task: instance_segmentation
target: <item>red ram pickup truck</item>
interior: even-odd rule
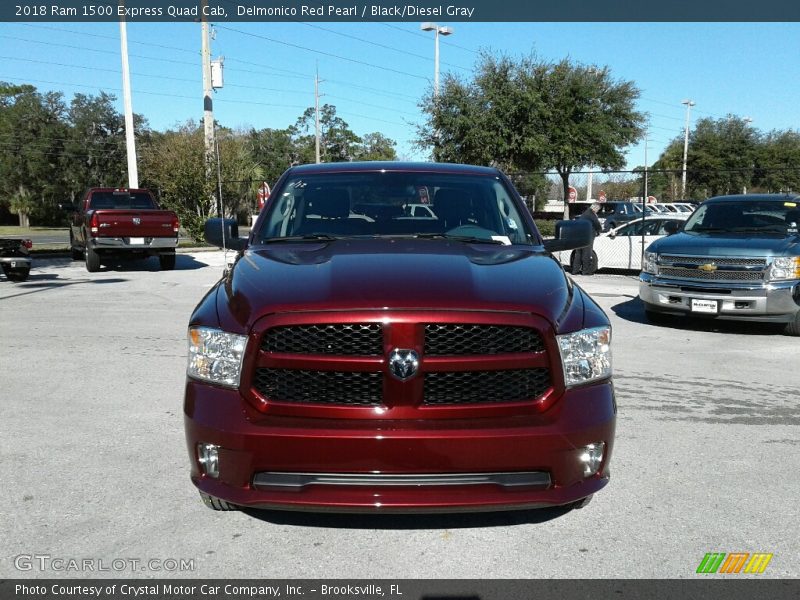
[[[189,322],[184,414],[192,480],[208,506],[219,511],[245,507],[332,511],[428,511],[493,510],[581,504],[608,483],[616,417],[610,353],[611,327],[601,308],[567,276],[550,252],[587,246],[592,236],[586,220],[559,222],[556,239],[544,240],[511,181],[497,169],[459,165],[389,162],[292,166],[278,182],[247,240],[238,237],[234,221],[210,220],[205,239],[240,251],[234,265],[200,302]],[[406,207],[431,198],[430,214],[409,217]]]
[[[73,259],[77,260],[84,259],[88,272],[98,272],[103,257],[140,257],[159,256],[161,270],[173,269],[175,265],[175,250],[178,244],[179,218],[173,211],[161,210],[150,191],[144,189],[90,188],[78,206],[66,205],[65,209],[71,213],[70,234],[70,246]]]

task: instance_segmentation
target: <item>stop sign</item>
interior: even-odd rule
[[[598,201],[601,202],[606,202],[607,199],[606,194],[605,192],[601,190],[598,194]]]
[[[263,182],[259,187],[257,194],[258,202],[258,206],[259,210],[263,207],[270,193],[270,187],[267,182]]]
[[[569,186],[568,189],[568,202],[572,203],[576,201],[577,199],[577,191],[575,187]]]

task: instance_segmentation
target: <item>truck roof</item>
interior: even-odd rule
[[[791,201],[795,202],[800,201],[800,195],[785,193],[783,194],[745,194],[718,196],[710,198],[704,201],[704,203],[711,202],[725,202],[758,201],[773,201],[780,202]]]
[[[411,172],[429,172],[471,174],[491,176],[496,176],[501,172],[497,169],[492,167],[486,167],[448,163],[416,162],[406,161],[363,161],[359,162],[343,162],[300,165],[291,167],[290,171],[295,174],[304,173],[310,174],[323,173],[382,171]]]

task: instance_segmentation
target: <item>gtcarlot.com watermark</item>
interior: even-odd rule
[[[134,558],[84,558],[54,556],[49,554],[21,554],[14,557],[14,567],[20,571],[32,571],[62,573],[73,572],[81,573],[104,572],[126,573],[141,572],[195,572],[195,559],[175,558],[150,558],[146,559]]]

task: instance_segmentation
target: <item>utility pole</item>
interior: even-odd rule
[[[681,102],[687,107],[686,111],[685,134],[683,158],[682,181],[682,193],[681,198],[685,200],[686,196],[687,163],[689,130],[690,108],[696,104],[692,100],[688,99]]]
[[[132,107],[130,77],[129,70],[127,37],[126,22],[123,16],[120,20],[120,34],[122,65],[123,95],[125,118],[126,148],[128,173],[128,185],[129,189],[134,189],[138,188],[138,173],[135,143],[133,115]],[[120,0],[119,5],[124,8],[124,0]]]
[[[201,52],[202,56],[203,97],[204,115],[205,166],[206,181],[211,181],[214,173],[215,153],[215,138],[212,93],[213,93],[211,71],[209,29],[208,21],[204,16],[201,22],[202,48]],[[221,205],[217,197],[217,214],[221,215]],[[207,0],[203,0],[202,4],[205,9]]]
[[[315,156],[317,165],[321,162],[320,157],[320,117],[319,100],[320,96],[319,91],[319,85],[320,81],[317,67],[315,78]]]

